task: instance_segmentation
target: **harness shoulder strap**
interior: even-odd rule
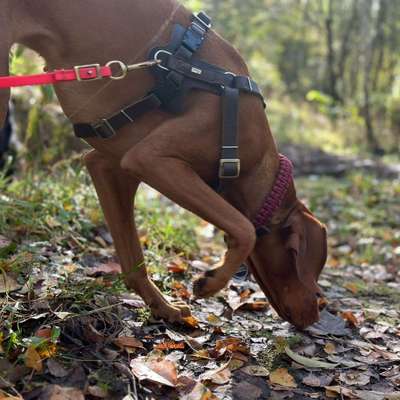
[[[240,174],[240,167],[238,133],[239,98],[239,90],[235,88],[225,87],[222,99],[223,120],[222,129],[222,145],[219,172],[219,179],[231,179],[238,178]]]

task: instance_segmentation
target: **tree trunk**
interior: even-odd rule
[[[327,93],[331,96],[334,101],[341,101],[340,97],[337,91],[337,75],[335,69],[335,53],[334,49],[333,18],[333,0],[328,0],[328,15],[325,21],[326,36],[327,46],[327,61],[328,83],[328,88]]]

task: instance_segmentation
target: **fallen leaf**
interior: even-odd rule
[[[45,328],[40,328],[36,331],[35,336],[38,337],[46,339],[51,339],[52,333],[52,328],[44,327]]]
[[[42,360],[39,354],[33,346],[29,346],[25,353],[24,358],[25,364],[27,367],[32,369],[39,373],[43,372],[43,365]]]
[[[325,353],[330,354],[335,354],[336,352],[336,347],[334,343],[330,342],[328,342],[324,347],[324,349]]]
[[[113,262],[107,262],[109,263],[100,264],[93,268],[88,269],[87,274],[89,276],[94,276],[102,274],[111,274],[116,275],[122,273],[122,270],[120,264]]]
[[[340,373],[339,378],[340,382],[341,382],[347,385],[352,386],[356,385],[359,386],[363,386],[367,385],[370,381],[370,375],[365,374],[365,373],[353,371],[348,371],[350,372],[344,372]]]
[[[244,354],[249,354],[249,349],[247,345],[239,338],[231,337],[233,338],[228,338],[216,341],[215,350],[223,354],[225,351],[236,352],[240,352]]]
[[[348,321],[351,326],[355,327],[358,325],[358,321],[356,316],[350,311],[344,311],[346,312],[341,312],[340,316],[345,320]]]
[[[94,397],[99,398],[105,399],[109,398],[109,394],[107,390],[103,388],[96,385],[92,386],[89,386],[87,389],[88,394]]]
[[[62,365],[57,361],[53,359],[49,359],[46,364],[50,374],[55,377],[60,378],[66,377],[67,376],[69,372],[65,369],[63,365]]]
[[[302,382],[306,385],[312,387],[322,387],[329,386],[333,380],[333,376],[325,375],[317,376],[313,374],[310,374],[303,378]]]
[[[0,294],[11,292],[18,290],[22,287],[11,275],[4,272],[0,273]]]
[[[75,314],[68,312],[54,312],[54,313],[59,319],[64,320],[73,315]]]
[[[257,376],[268,377],[269,375],[269,371],[265,367],[258,365],[250,365],[241,369],[241,371],[242,371],[249,375],[253,376]]]
[[[165,342],[157,344],[154,345],[154,348],[158,350],[179,350],[179,349],[183,350],[185,347],[185,343],[181,342],[177,342],[169,341],[170,342]]]
[[[191,386],[188,393],[182,393],[180,397],[178,398],[181,400],[218,400],[218,398],[214,395],[212,393],[207,387],[200,382],[194,382],[194,387],[192,384]],[[181,377],[180,380],[182,379]]]
[[[223,321],[217,316],[214,314],[212,313],[207,316],[207,321],[210,325],[215,326],[219,326],[223,325]]]
[[[210,355],[208,350],[204,349],[197,351],[192,354],[191,355],[192,358],[201,359],[210,359]]]
[[[167,268],[169,272],[174,273],[182,273],[186,272],[187,268],[187,264],[180,258],[175,258],[174,260],[169,263]]]
[[[79,267],[77,266],[79,265],[73,264],[66,264],[68,265],[64,265],[64,270],[68,273],[70,274],[76,272]]]
[[[164,359],[153,360],[149,361],[144,357],[139,357],[133,360],[132,360],[130,365],[133,373],[138,379],[140,381],[144,380],[148,380],[167,386],[172,387],[176,387],[177,383],[177,374],[176,367],[174,363],[168,360]]]
[[[253,302],[247,302],[243,304],[242,308],[246,310],[253,311],[263,311],[267,309],[269,305],[269,303],[265,301],[255,301]]]
[[[133,337],[122,336],[117,338],[113,341],[114,344],[124,350],[129,350],[139,348],[144,348],[143,343],[139,340]]]
[[[351,330],[347,328],[345,321],[341,318],[334,315],[330,313],[325,309],[320,312],[320,320],[316,323],[306,329],[306,330],[312,334],[320,336],[334,335],[335,336],[346,336],[351,334]]]
[[[40,400],[85,400],[85,397],[83,393],[80,389],[69,387],[63,387],[56,385],[51,385],[46,387],[43,391],[40,396]]]
[[[229,362],[216,369],[208,371],[200,375],[199,379],[202,381],[208,381],[215,384],[219,385],[223,385],[228,383],[230,380],[231,376],[231,372],[229,368]]]
[[[356,294],[358,293],[359,289],[359,287],[355,284],[351,282],[350,282],[343,284],[343,287],[350,291],[351,293]]]
[[[335,398],[339,397],[336,395],[344,396],[352,398],[357,398],[357,397],[354,392],[350,389],[344,387],[338,386],[326,386],[325,388],[326,392],[326,396],[329,398]]]
[[[199,327],[199,323],[197,319],[193,316],[191,316],[183,318],[183,320],[185,323],[187,325],[192,328],[196,328]]]
[[[336,364],[325,362],[315,358],[309,358],[301,356],[294,352],[288,347],[285,347],[285,351],[287,355],[299,364],[309,368],[334,369],[340,364]]]
[[[291,376],[286,368],[278,368],[270,373],[269,375],[269,379],[271,384],[276,384],[284,387],[295,388],[297,387],[297,385],[292,375]]]

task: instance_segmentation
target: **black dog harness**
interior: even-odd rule
[[[203,90],[222,97],[222,144],[219,168],[219,179],[232,179],[240,176],[240,163],[238,141],[238,117],[240,92],[242,92],[258,96],[265,105],[261,92],[256,83],[247,76],[239,76],[218,67],[197,59],[195,55],[206,39],[207,34],[211,27],[211,20],[203,11],[198,14],[193,15],[191,25],[187,28],[180,25],[175,25],[170,43],[164,47],[158,47],[151,50],[149,56],[152,61],[159,61],[151,68],[156,80],[156,85],[148,95],[139,101],[102,120],[96,124],[74,124],[75,135],[81,138],[98,137],[106,139],[113,137],[120,128],[134,121],[146,113],[159,108],[175,114],[183,112],[185,97],[193,90]]]

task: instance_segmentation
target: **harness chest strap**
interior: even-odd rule
[[[201,47],[211,26],[211,20],[204,12],[192,16],[192,22],[189,27],[185,28],[180,25],[176,25],[173,31],[171,42],[166,47],[156,47],[150,51],[150,60],[158,62],[151,70],[156,78],[156,85],[148,96],[111,116],[94,124],[76,124],[74,129],[77,136],[83,138],[93,137],[110,138],[123,126],[132,122],[147,112],[159,107],[169,112],[178,113],[183,110],[183,104],[186,94],[195,89],[207,91],[222,97],[223,122],[222,126],[221,155],[218,175],[219,179],[232,179],[240,176],[240,165],[238,139],[239,93],[244,92],[258,96],[263,102],[263,97],[256,83],[246,76],[239,76],[215,66],[194,58],[195,54]]]

